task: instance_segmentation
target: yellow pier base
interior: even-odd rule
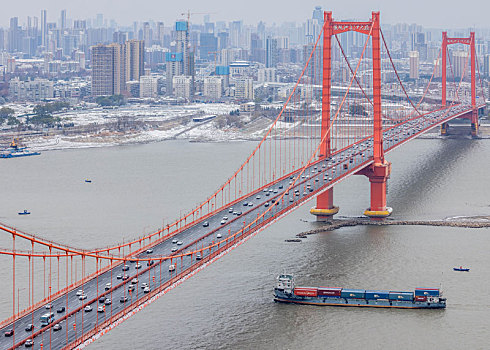
[[[369,217],[372,218],[385,218],[392,214],[392,210],[393,212],[392,208],[388,207],[383,211],[374,211],[368,210],[370,209],[365,210],[364,215]]]
[[[333,208],[327,209],[319,209],[315,207],[311,208],[310,210],[310,214],[314,215],[317,217],[317,221],[325,221],[329,219],[334,215],[338,213],[339,209],[339,207],[335,206]]]

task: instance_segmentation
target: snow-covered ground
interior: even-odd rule
[[[239,105],[229,104],[211,104],[195,103],[197,104],[179,105],[159,105],[133,104],[120,107],[113,109],[104,109],[100,107],[87,110],[75,110],[56,115],[67,121],[73,122],[76,125],[88,125],[94,123],[105,123],[117,120],[121,118],[130,118],[136,121],[163,121],[179,117],[190,116],[201,114],[217,114],[215,115],[227,114],[231,111],[239,108]]]
[[[113,109],[104,109],[99,107],[87,109],[73,110],[55,115],[61,118],[63,123],[73,122],[75,126],[100,125],[98,131],[90,134],[41,136],[23,140],[33,150],[42,151],[58,149],[100,147],[114,146],[125,144],[154,142],[178,138],[192,140],[218,142],[232,140],[248,139],[247,136],[231,128],[218,128],[215,120],[198,123],[192,121],[188,122],[189,117],[201,115],[227,115],[230,111],[239,109],[239,105],[231,104],[209,104],[198,103],[185,105],[154,105],[136,104],[128,105]],[[124,133],[105,130],[102,125],[112,123],[122,119],[127,119],[137,122],[170,122],[161,127]],[[32,112],[32,105],[11,105],[16,109],[16,115]],[[186,123],[178,123],[181,117],[186,119]]]

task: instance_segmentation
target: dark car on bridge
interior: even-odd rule
[[[14,334],[14,330],[12,329],[8,330],[7,330],[4,335],[6,336],[4,337],[10,337]]]
[[[63,313],[65,311],[65,307],[63,306],[57,309],[57,313]]]

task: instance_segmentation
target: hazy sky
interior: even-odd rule
[[[210,12],[212,21],[221,20],[229,21],[243,18],[245,23],[255,23],[262,20],[269,24],[290,21],[301,22],[311,17],[314,6],[320,5],[325,9],[333,11],[335,19],[357,18],[368,19],[372,10],[380,10],[383,23],[417,23],[427,27],[449,28],[490,27],[490,0],[484,0],[373,0],[343,0],[329,1],[307,0],[227,0],[139,0],[35,0],[5,0],[0,7],[0,26],[8,27],[9,17],[18,16],[20,24],[26,23],[26,16],[40,16],[40,9],[47,9],[49,22],[58,21],[61,9],[67,9],[67,17],[73,19],[81,19],[93,17],[98,13],[103,13],[105,18],[114,19],[121,25],[130,24],[134,21],[155,20],[170,24],[181,17],[181,13],[190,10],[195,13]],[[190,20],[201,24],[204,15],[196,14]]]

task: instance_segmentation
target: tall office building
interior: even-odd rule
[[[419,77],[419,52],[417,51],[411,51],[409,54],[409,59],[410,69],[409,73],[410,79],[418,79]]]
[[[41,13],[41,45],[45,47],[46,49],[47,45],[48,36],[47,33],[47,10],[42,10]]]
[[[266,68],[272,68],[277,66],[278,60],[278,46],[277,39],[270,38],[266,38]]]
[[[60,26],[61,30],[63,30],[67,28],[67,22],[66,13],[66,9],[62,10],[61,9],[60,20]]]

